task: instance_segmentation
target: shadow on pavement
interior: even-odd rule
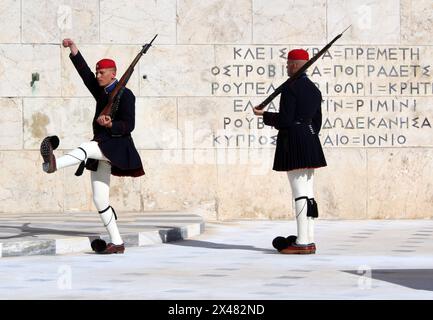
[[[371,269],[371,279],[379,280],[388,282],[418,290],[422,290],[433,291],[433,269]],[[342,270],[345,272],[352,274],[358,275],[364,277],[368,277],[370,275],[363,272],[351,270]]]
[[[278,254],[278,252],[274,249],[259,248],[249,245],[244,245],[226,244],[210,242],[206,241],[190,240],[184,240],[182,241],[170,242],[166,244],[175,245],[189,247],[198,247],[212,249],[235,250],[241,250],[256,251],[263,252],[269,254]]]
[[[80,232],[78,231],[59,230],[47,228],[39,228],[29,227],[30,223],[25,223],[21,226],[14,226],[0,225],[0,233],[4,229],[13,229],[6,232],[11,233],[16,233],[15,235],[7,236],[0,236],[0,239],[9,239],[27,237],[34,237],[38,235],[44,235],[53,234],[67,236],[95,236],[95,233]]]

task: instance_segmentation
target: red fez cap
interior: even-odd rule
[[[309,56],[308,52],[302,49],[292,49],[288,54],[288,59],[293,60],[309,60]]]
[[[103,59],[99,61],[98,61],[96,65],[96,70],[110,68],[116,68],[116,65],[114,61],[110,59]]]

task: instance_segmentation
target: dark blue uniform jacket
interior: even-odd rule
[[[267,125],[272,126],[279,130],[282,129],[286,129],[293,126],[294,122],[301,120],[308,121],[311,119],[313,127],[317,133],[320,131],[322,122],[321,104],[322,98],[321,92],[307,76],[303,74],[291,84],[283,89],[280,99],[280,108],[278,113],[269,112],[265,112],[263,116],[264,122]]]
[[[297,169],[304,169],[319,168],[327,165],[318,134],[321,128],[322,122],[322,115],[321,108],[322,96],[320,91],[307,76],[304,74],[283,88],[280,99],[280,108],[278,113],[272,112],[264,112],[263,117],[265,124],[274,127],[279,130],[277,138],[273,169],[277,171],[289,171]]]
[[[135,97],[131,90],[125,88],[121,97],[118,110],[114,117],[112,124],[112,128],[107,128],[99,125],[96,120],[108,102],[109,92],[114,89],[116,82],[106,88],[100,87],[94,74],[79,51],[75,56],[70,55],[70,58],[84,83],[96,100],[96,109],[92,124],[94,136],[92,140],[97,142],[102,152],[110,161],[112,166],[111,173],[117,176],[130,176],[137,177],[144,174],[141,159],[134,145],[131,133],[134,129],[135,125]],[[86,165],[87,168],[92,167]]]

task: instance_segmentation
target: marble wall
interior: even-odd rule
[[[302,47],[314,54],[349,25],[351,26],[329,51],[309,69],[309,75],[323,93],[323,125],[320,137],[329,166],[315,171],[315,189],[321,217],[351,219],[433,218],[433,69],[433,0],[389,0],[361,2],[353,0],[94,0],[1,0],[0,6],[0,106],[2,113],[0,120],[0,213],[93,211],[89,172],[78,178],[73,175],[75,168],[68,168],[49,176],[42,172],[39,145],[45,135],[57,134],[61,140],[57,156],[92,138],[91,127],[94,101],[70,62],[69,51],[60,45],[62,38],[73,38],[92,69],[103,56],[115,59],[121,74],[144,44],[158,33],[154,46],[141,58],[127,86],[136,94],[136,127],[132,135],[142,158],[146,175],[137,179],[112,177],[111,202],[119,212],[196,209],[208,219],[264,218],[279,219],[292,217],[291,191],[285,174],[271,171],[277,131],[263,125],[263,121],[252,114],[251,107],[259,103],[284,79],[285,56],[290,49]],[[268,106],[270,111],[278,110],[278,98]]]

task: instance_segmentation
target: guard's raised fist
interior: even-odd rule
[[[70,39],[63,39],[62,44],[65,48],[71,46],[73,43],[74,42]]]

